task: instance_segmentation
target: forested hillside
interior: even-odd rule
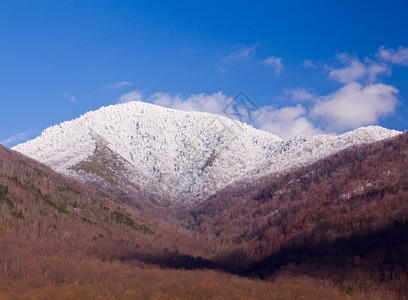
[[[49,299],[62,298],[183,298],[187,299],[223,297],[267,299],[337,299],[366,297],[373,298],[406,299],[408,294],[408,133],[393,138],[368,145],[355,146],[293,172],[244,182],[230,186],[197,205],[175,207],[165,210],[142,207],[149,201],[136,194],[110,193],[98,190],[54,172],[49,168],[4,147],[0,149],[0,298],[23,299],[34,297]]]
[[[181,214],[180,218],[186,227],[203,235],[218,251],[216,261],[231,271],[246,276],[253,276],[265,279],[286,276],[308,276],[329,282],[341,290],[362,293],[374,291],[383,291],[384,295],[392,292],[401,297],[408,294],[408,132],[395,138],[367,145],[355,146],[309,166],[281,176],[264,178],[258,181],[244,182],[224,190],[191,211],[189,215]]]

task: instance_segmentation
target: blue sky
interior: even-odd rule
[[[0,141],[9,147],[34,137],[47,127],[79,116],[87,111],[97,109],[102,106],[139,99],[150,102],[183,109],[207,111],[222,114],[222,108],[242,90],[260,110],[261,114],[251,123],[256,127],[273,132],[285,138],[300,134],[339,133],[365,125],[376,124],[401,131],[408,127],[408,17],[408,1],[205,1],[200,3],[188,1],[0,1],[0,100],[1,106]]]

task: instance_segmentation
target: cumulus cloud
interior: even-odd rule
[[[107,85],[104,86],[103,89],[118,89],[122,88],[126,86],[133,86],[134,84],[128,81],[120,81],[122,82],[117,82],[111,83]]]
[[[143,95],[142,91],[136,90],[130,92],[120,96],[117,100],[118,103],[125,103],[133,101],[142,101],[143,99]]]
[[[367,72],[368,80],[369,82],[373,82],[377,80],[378,73],[379,74],[384,73],[384,75],[390,76],[391,74],[391,68],[384,64],[370,62],[367,68]]]
[[[319,129],[315,128],[313,124],[307,119],[306,114],[306,109],[302,106],[298,104],[297,106],[285,107],[279,109],[275,109],[269,106],[263,107],[259,116],[255,121],[258,128],[268,131],[275,134],[284,139],[307,134],[320,134],[321,132]]]
[[[66,92],[63,92],[63,96],[68,99],[72,102],[75,102],[76,101],[76,97],[73,95]]]
[[[380,118],[394,112],[397,104],[398,90],[394,87],[380,83],[364,85],[356,82],[350,82],[338,90],[325,96],[315,95],[303,88],[283,91],[298,101],[312,101],[311,107],[300,104],[278,108],[270,106],[248,108],[245,104],[221,92],[210,94],[203,93],[186,96],[161,92],[157,92],[144,97],[140,91],[136,90],[118,97],[118,102],[144,101],[163,106],[188,111],[197,111],[211,113],[234,118],[238,120],[245,121],[258,128],[275,134],[284,139],[306,134],[315,134],[341,132],[367,125],[376,124]],[[243,120],[239,117],[247,112],[251,114]],[[241,110],[247,108],[245,112]]]
[[[354,60],[349,63],[346,67],[338,69],[334,69],[330,71],[329,76],[331,78],[339,81],[342,83],[346,83],[354,81],[359,79],[364,75],[366,74],[366,69],[364,65],[359,61],[358,60]]]
[[[322,118],[326,123],[328,129],[333,130],[340,131],[348,129],[353,129],[365,125],[374,124],[378,122],[379,117],[393,113],[397,104],[397,98],[398,90],[394,87],[380,83],[376,84],[371,84],[364,86],[355,82],[351,82],[346,85],[337,91],[325,97],[314,105],[312,109],[312,116]]]
[[[282,62],[282,58],[277,57],[273,56],[271,56],[269,57],[263,61],[264,65],[272,67],[275,71],[276,74],[279,75],[281,71],[282,71],[284,67]]]
[[[361,80],[366,80],[369,82],[374,82],[377,78],[380,73],[390,74],[390,69],[384,64],[378,63],[368,60],[364,63],[357,59],[349,59],[343,55],[339,57],[346,66],[341,68],[336,69],[332,69],[329,73],[329,77],[340,82],[345,84],[356,81]]]
[[[408,48],[406,48],[400,47],[395,50],[396,49],[388,49],[383,46],[378,49],[377,54],[378,57],[387,62],[398,65],[408,66]]]

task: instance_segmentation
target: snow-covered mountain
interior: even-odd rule
[[[65,122],[47,129],[36,139],[17,145],[14,149],[47,165],[55,170],[94,184],[101,184],[113,187],[118,186],[123,190],[136,189],[152,196],[157,201],[175,201],[198,202],[232,183],[287,170],[306,165],[353,145],[372,142],[395,136],[401,132],[373,126],[358,129],[339,136],[323,135],[296,137],[286,141],[268,132],[258,130],[246,124],[220,116],[206,113],[181,111],[141,102],[131,102],[101,108],[96,111],[89,112],[74,120]]]

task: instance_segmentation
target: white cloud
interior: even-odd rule
[[[272,67],[275,71],[276,74],[279,75],[281,71],[282,71],[284,67],[282,63],[282,58],[271,56],[269,57],[262,62],[267,66],[268,66]]]
[[[312,107],[307,108],[301,105],[278,108],[266,106],[259,109],[260,113],[256,119],[250,120],[252,124],[261,129],[275,133],[285,139],[304,134],[319,134],[323,132],[340,132],[366,125],[378,123],[379,118],[393,113],[398,103],[397,99],[398,91],[395,87],[379,83],[378,79],[380,75],[391,76],[391,66],[385,62],[391,62],[401,64],[408,64],[406,56],[408,49],[398,48],[398,50],[386,49],[381,47],[376,55],[383,60],[372,60],[367,57],[361,60],[346,53],[341,53],[336,55],[338,63],[336,67],[323,67],[329,70],[329,77],[343,84],[342,88],[325,96],[313,94],[311,90],[303,88],[293,89],[287,89],[282,91],[296,101],[312,101]],[[149,102],[178,109],[193,111],[201,111],[225,115],[224,109],[233,99],[220,92],[212,94],[198,94],[185,97],[179,95],[173,96],[167,93],[156,93],[146,98]],[[270,56],[264,60],[263,64],[273,69],[278,76],[284,68],[281,57]],[[244,47],[234,52],[225,60],[246,58],[254,54],[256,46],[251,47]],[[306,60],[302,63],[304,67],[316,68],[323,66],[317,65],[311,60]],[[229,71],[216,63],[219,72],[223,73]]]
[[[325,97],[314,106],[311,112],[313,116],[323,119],[326,123],[329,130],[340,130],[353,129],[365,125],[374,124],[378,122],[379,117],[393,113],[397,104],[397,98],[398,90],[394,87],[380,83],[376,84],[372,84],[365,86],[355,82],[350,82],[339,90]]]
[[[315,95],[303,88],[283,91],[297,101],[313,101],[311,109],[300,105],[277,108],[266,106],[259,108],[245,120],[259,129],[269,131],[285,139],[296,136],[307,134],[320,134],[324,132],[337,132],[377,123],[379,118],[393,113],[397,104],[398,89],[381,83],[364,85],[352,81],[337,91],[326,96]],[[188,111],[197,111],[218,114],[226,117],[231,116],[239,118],[237,111],[247,106],[238,102],[234,104],[234,99],[221,92],[210,94],[203,93],[186,96],[179,94],[173,95],[169,93],[157,92],[144,97],[140,91],[136,90],[118,97],[119,102],[126,102],[140,100],[167,107]]]
[[[321,132],[319,129],[315,128],[313,124],[309,122],[306,116],[306,109],[302,106],[298,104],[297,106],[288,107],[284,107],[279,109],[275,109],[269,106],[263,107],[259,116],[255,121],[258,128],[268,131],[275,134],[284,139],[307,134],[320,134]]]
[[[74,95],[64,92],[63,91],[63,96],[71,101],[71,102],[75,102],[76,101],[76,97]]]
[[[171,95],[170,93],[161,92],[157,92],[147,96],[144,96],[142,91],[135,90],[135,91],[130,92],[123,95],[118,98],[118,103],[125,103],[133,101],[144,101],[166,107],[187,111],[197,111],[223,115],[225,116],[224,109],[233,99],[220,92],[209,94],[202,93],[198,94],[193,94],[187,97],[184,97],[179,94],[175,95]]]
[[[229,64],[235,63],[240,60],[249,59],[253,57],[255,55],[256,49],[259,45],[260,44],[254,44],[256,45],[248,46],[243,46],[224,57],[219,61],[214,63],[216,67],[217,72],[223,74],[227,73],[231,70],[225,65],[231,65]]]
[[[388,49],[383,46],[379,48],[377,52],[377,56],[378,56],[385,61],[390,62],[390,63],[399,65],[408,66],[408,48],[406,48],[400,47],[395,50],[396,49]]]
[[[229,71],[227,68],[219,66],[217,66],[217,71],[222,74],[228,73]]]
[[[16,143],[26,141],[29,137],[31,135],[35,133],[37,131],[31,130],[27,130],[29,131],[22,132],[8,138],[6,140],[0,141],[0,144],[7,145],[5,146],[10,146],[16,144]]]
[[[337,54],[337,59],[346,66],[336,69],[333,68],[329,73],[329,77],[340,82],[345,84],[361,80],[365,80],[371,83],[376,81],[379,74],[384,73],[389,76],[391,71],[387,65],[375,62],[368,59],[365,60],[364,63],[357,59],[349,56],[345,53]]]
[[[143,99],[143,95],[142,91],[136,90],[130,92],[120,96],[117,100],[118,103],[125,103],[133,101],[142,101]]]
[[[284,90],[284,93],[290,95],[294,101],[301,101],[316,100],[317,98],[318,97],[312,94],[307,90],[303,88],[299,88],[297,89],[288,89]]]
[[[329,76],[331,78],[337,80],[342,83],[346,83],[350,82],[355,81],[363,77],[367,72],[365,65],[360,62],[361,61],[355,60],[350,62],[349,62],[347,66],[343,68],[338,69],[334,69],[330,71]]]
[[[117,82],[109,84],[103,87],[103,89],[118,89],[122,88],[126,86],[133,86],[134,84],[128,81],[120,81],[122,82]]]
[[[244,46],[239,49],[235,51],[234,51],[228,55],[227,59],[242,59],[250,57],[254,55],[257,47],[259,46],[257,45],[246,47],[248,46]]]
[[[317,67],[313,62],[312,60],[304,60],[302,64],[304,67],[307,67],[316,69]]]
[[[173,96],[169,95],[171,94],[158,92],[153,94],[147,98],[147,101],[151,102],[158,105],[169,107],[186,111],[198,111],[224,115],[223,110],[229,103],[232,99],[221,92],[210,94],[193,94],[186,98],[183,98],[179,95]]]
[[[369,67],[368,65],[367,71],[368,81],[372,83],[373,82],[377,80],[377,75],[383,73],[388,76],[392,75],[391,74],[391,68],[384,64],[382,64],[370,62]]]
[[[218,72],[222,74],[228,73],[230,71],[225,67],[223,66],[216,62],[217,63],[214,63]]]

